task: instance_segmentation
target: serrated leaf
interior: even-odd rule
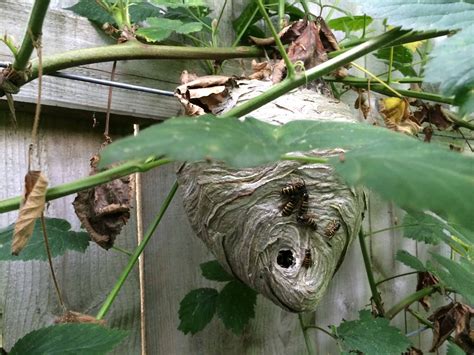
[[[187,22],[189,23],[185,23],[176,30],[177,33],[182,34],[186,34],[190,33],[197,32],[201,31],[203,27],[202,23],[198,22]]]
[[[71,226],[66,220],[54,218],[45,218],[46,227],[50,249],[53,257],[62,255],[68,250],[83,252],[87,249],[90,239],[88,234],[84,232],[76,232],[70,230]],[[0,230],[0,261],[15,260],[47,260],[47,255],[45,249],[43,236],[42,232],[41,221],[37,220],[33,230],[33,233],[28,243],[20,255],[16,256],[11,255],[11,246],[14,224]]]
[[[405,265],[417,271],[418,271],[422,272],[427,270],[426,269],[423,264],[419,259],[408,252],[404,250],[398,250],[396,254],[396,260],[397,260],[401,262]]]
[[[343,322],[337,329],[337,335],[341,340],[346,350],[355,350],[360,351],[367,355],[377,355],[382,354],[387,355],[394,354],[398,355],[406,350],[410,345],[409,339],[401,333],[399,329],[389,325],[389,320],[381,317],[373,318],[369,310],[363,310],[359,312],[359,320]]]
[[[205,263],[200,264],[201,272],[202,270],[202,275],[207,279],[213,281],[220,281],[218,282],[230,281],[235,280],[233,276],[228,274],[219,263],[217,260],[213,260]]]
[[[424,213],[411,212],[406,214],[404,218],[402,223],[404,232],[404,237],[429,244],[437,245],[438,244],[445,239],[443,232],[444,227],[442,223],[435,218]]]
[[[157,17],[161,16],[163,11],[159,8],[155,6],[148,2],[141,2],[135,3],[130,4],[129,9],[130,19],[132,23],[140,22],[152,17]]]
[[[189,333],[194,334],[202,330],[212,319],[215,313],[218,294],[217,290],[210,288],[201,288],[190,291],[183,299],[180,303],[179,314],[180,323],[178,329],[182,331],[185,334]]]
[[[319,148],[326,149],[337,147],[352,150],[345,154],[344,163],[335,158],[330,162],[336,166],[338,173],[351,185],[364,185],[406,209],[413,210],[430,210],[449,219],[450,223],[459,223],[474,231],[474,220],[471,212],[474,199],[474,159],[433,145],[427,145],[413,138],[381,128],[367,125],[337,122],[303,121],[294,121],[282,126],[275,126],[249,117],[243,121],[233,118],[216,118],[208,114],[197,118],[184,117],[171,119],[143,130],[137,135],[118,140],[105,148],[101,153],[100,167],[128,159],[145,159],[151,156],[165,155],[172,159],[186,161],[196,161],[208,159],[221,160],[235,167],[250,167],[278,160],[285,153],[295,151],[307,151]]]
[[[361,30],[369,25],[373,20],[370,16],[346,16],[333,19],[329,20],[328,25],[331,29],[336,30],[347,32],[352,31],[356,31]]]
[[[459,262],[456,262],[435,253],[431,253],[433,258],[438,264],[428,263],[427,267],[430,271],[438,276],[440,280],[448,286],[451,287],[464,296],[471,304],[474,303],[474,263],[467,259],[461,257]]]
[[[125,338],[127,332],[121,330],[108,328],[99,325],[91,324],[72,324],[65,324],[55,325],[33,331],[29,333],[17,341],[9,353],[11,355],[18,355],[33,354],[37,355],[56,354],[104,354],[110,351]]]
[[[183,21],[164,18],[150,18],[146,20],[150,27],[143,28],[137,29],[137,34],[147,39],[147,41],[153,42],[157,42],[162,41],[169,37],[173,32],[184,34],[195,32],[202,30],[202,24],[197,22],[193,22],[183,23]]]
[[[217,302],[217,313],[219,317],[223,322],[226,328],[232,331],[237,335],[241,334],[244,328],[255,315],[255,309],[257,293],[255,291],[239,281],[235,280],[230,282],[223,288],[219,294]]]
[[[78,15],[85,17],[90,20],[101,25],[105,23],[115,24],[115,21],[112,16],[108,13],[106,9],[99,5],[99,3],[95,0],[81,0],[73,6],[65,9],[72,11]]]
[[[412,67],[413,55],[411,51],[407,48],[401,45],[393,47],[393,61],[392,66],[406,76],[417,76],[416,71]],[[389,64],[390,60],[391,51],[390,47],[388,48],[383,48],[374,53],[375,57],[383,61],[384,63]]]
[[[388,18],[390,24],[417,30],[461,30],[460,32],[438,44],[430,54],[431,59],[426,66],[425,75],[425,81],[435,83],[441,83],[441,90],[444,95],[456,95],[456,101],[461,101],[458,95],[474,88],[474,62],[471,57],[474,52],[474,1],[454,0],[424,1],[412,0],[387,0],[382,2],[375,0],[360,0],[360,4],[363,10],[374,17]],[[474,105],[472,95],[467,103],[462,102],[461,110],[467,113]]]
[[[447,351],[446,355],[464,355],[466,354],[461,348],[454,344],[450,342],[447,347]]]

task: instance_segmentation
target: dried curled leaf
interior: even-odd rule
[[[410,105],[416,107],[416,111],[412,114],[418,124],[420,125],[426,122],[437,127],[438,129],[443,130],[447,129],[453,125],[453,121],[449,116],[447,112],[440,104],[430,104],[423,102],[421,100],[417,100]]]
[[[123,177],[88,190],[80,191],[73,203],[75,211],[83,226],[91,236],[91,239],[104,249],[108,249],[112,247],[116,237],[121,231],[123,227],[127,222],[130,216],[130,202],[132,191],[130,177]],[[91,176],[97,172],[96,168],[99,158],[95,155],[91,160]]]
[[[379,100],[379,112],[383,118],[385,123],[386,127],[394,131],[406,133],[411,135],[415,134],[419,132],[421,128],[417,123],[412,120],[412,116],[409,109],[409,102],[405,99],[394,97],[389,97],[387,98]]]
[[[12,244],[12,254],[17,256],[26,245],[33,232],[34,226],[37,218],[41,217],[45,207],[45,199],[48,183],[47,178],[39,171],[29,171],[25,177],[25,191],[18,218],[15,225]]]
[[[358,90],[358,96],[355,102],[354,103],[354,108],[360,110],[365,120],[366,119],[367,119],[371,109],[369,95],[368,97],[368,92],[364,90]]]
[[[418,278],[416,290],[417,291],[419,291],[427,287],[428,287],[439,284],[439,280],[436,276],[429,272],[420,272],[417,274]],[[419,303],[424,307],[425,311],[429,310],[431,306],[429,301],[431,297],[427,296],[426,296],[419,300]]]
[[[299,20],[282,29],[278,34],[278,36],[283,44],[289,43],[293,41],[301,35],[303,29],[306,27],[307,23],[305,20]],[[259,46],[269,46],[275,44],[275,40],[273,36],[265,38],[260,38],[252,36],[249,36],[250,41]]]
[[[55,323],[89,323],[103,325],[105,326],[106,323],[105,320],[100,319],[100,320],[95,317],[90,315],[72,311],[66,311],[64,314],[59,317],[55,318]]]
[[[446,306],[441,307],[432,314],[428,319],[433,322],[433,344],[430,352],[436,351],[450,335],[454,330],[454,342],[464,350],[468,354],[474,353],[474,332],[470,327],[471,318],[474,314],[474,309],[468,305],[457,302],[454,302]]]

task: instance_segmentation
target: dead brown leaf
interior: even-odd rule
[[[414,118],[418,124],[428,123],[435,126],[440,130],[445,130],[449,128],[453,125],[453,122],[440,104],[429,104],[424,102],[420,100],[415,100],[417,101],[411,103],[412,106],[417,107],[413,115]]]
[[[403,355],[423,355],[423,352],[419,349],[412,346],[412,347],[409,348],[408,351],[403,353]]]
[[[15,226],[12,244],[12,254],[17,256],[26,245],[33,232],[34,226],[36,221],[43,213],[45,206],[45,200],[48,183],[47,178],[39,171],[29,171],[25,177],[25,190],[23,200]]]
[[[123,177],[91,189],[80,191],[73,203],[75,211],[83,226],[98,245],[105,249],[109,249],[113,246],[116,236],[119,235],[123,227],[127,222],[130,216],[130,203],[132,192],[131,181],[131,177]],[[99,158],[95,155],[91,160],[91,176],[97,172],[96,168]]]
[[[93,316],[86,314],[81,313],[72,311],[67,311],[67,312],[60,316],[55,319],[55,323],[87,323],[103,325],[105,326],[106,323],[105,320],[100,319],[102,320],[97,319]]]
[[[474,353],[474,341],[473,332],[470,328],[470,324],[471,318],[474,314],[474,308],[456,301],[451,304],[441,307],[432,314],[428,319],[433,322],[433,343],[430,352],[435,352],[454,331],[454,342],[464,350],[468,354]]]
[[[418,279],[416,289],[416,291],[419,291],[427,287],[428,287],[439,284],[439,280],[436,276],[429,272],[419,272],[417,275]],[[419,300],[419,303],[424,307],[425,311],[429,310],[431,306],[429,301],[431,297],[427,296],[426,296]]]
[[[303,30],[307,26],[307,21],[303,20],[299,20],[282,29],[278,34],[278,36],[283,44],[289,43],[293,41],[300,36]],[[265,38],[260,38],[252,36],[249,36],[250,41],[259,46],[269,46],[275,44],[275,40],[273,36]]]
[[[366,120],[371,110],[369,98],[366,90],[358,90],[358,96],[355,102],[354,103],[354,108],[359,109],[363,116]]]

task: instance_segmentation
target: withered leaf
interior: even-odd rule
[[[83,226],[91,236],[91,239],[104,249],[108,249],[113,246],[116,236],[119,235],[123,227],[127,222],[130,216],[130,203],[132,191],[130,177],[123,177],[91,189],[80,191],[73,203],[75,211]],[[97,172],[96,168],[99,158],[95,155],[91,160],[91,176]]]
[[[470,327],[471,318],[474,314],[474,308],[456,301],[451,304],[441,307],[432,314],[428,319],[433,322],[433,342],[431,352],[436,351],[444,342],[448,338],[453,331],[454,333],[454,342],[463,349],[466,353],[470,354],[474,353],[474,334]]]
[[[278,34],[278,36],[283,44],[289,43],[293,41],[300,36],[302,32],[307,25],[307,21],[303,20],[299,20],[282,29]],[[249,36],[250,41],[259,46],[269,46],[275,44],[275,40],[273,36],[265,38],[260,38],[252,36]]]
[[[412,347],[409,348],[407,352],[403,353],[403,355],[423,355],[423,352],[419,349],[412,346]]]
[[[33,232],[34,226],[37,218],[41,217],[45,207],[45,201],[48,182],[47,178],[39,171],[29,171],[25,177],[25,190],[21,208],[15,225],[12,244],[12,254],[17,256],[26,245]]]
[[[97,319],[93,316],[86,314],[81,313],[72,311],[66,311],[64,314],[59,317],[55,318],[55,323],[90,323],[94,324],[105,325],[106,324],[105,320],[100,319],[102,320]]]
[[[452,120],[440,104],[431,104],[425,103],[419,99],[414,102],[410,105],[417,107],[413,115],[417,123],[421,125],[423,122],[429,123],[435,126],[441,130],[445,130],[453,125],[453,121]]]
[[[409,104],[407,100],[403,98],[391,97],[379,100],[379,112],[383,118],[385,123],[386,127],[392,130],[405,133],[412,135],[418,133],[421,128],[418,124],[411,119],[411,114],[409,108]]]
[[[417,284],[416,291],[438,284],[439,282],[438,278],[436,276],[429,272],[419,272],[417,275],[418,279]],[[426,311],[428,311],[430,307],[430,301],[429,303],[430,297],[426,296],[419,300],[419,302],[423,307]]]
[[[366,90],[358,90],[358,96],[355,102],[354,103],[354,108],[359,109],[363,115],[364,119],[367,119],[368,115],[369,114],[371,109],[370,105],[370,101]]]

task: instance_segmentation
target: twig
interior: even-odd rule
[[[143,241],[138,245],[125,268],[119,278],[119,279],[104,302],[96,317],[97,320],[103,319],[109,310],[120,290],[139,258],[145,247],[150,240],[171,202],[175,194],[178,187],[178,183],[176,180],[164,201],[158,213],[145,233]]]
[[[316,353],[314,349],[313,344],[306,330],[306,325],[305,327],[302,313],[298,313],[298,317],[301,329],[302,330],[308,354],[311,355],[315,355]]]
[[[401,311],[407,307],[411,304],[419,300],[436,292],[440,288],[432,286],[434,287],[430,287],[424,288],[406,297],[396,304],[390,309],[385,313],[386,318],[392,319]]]
[[[32,42],[37,51],[38,57],[38,91],[33,126],[31,136],[31,142],[29,146],[28,153],[28,171],[32,170],[31,169],[33,151],[35,144],[38,148],[38,141],[37,134],[39,125],[41,109],[42,85],[42,57],[41,36],[39,36],[36,41]],[[33,34],[30,35],[33,36]]]
[[[326,334],[332,338],[336,340],[337,340],[337,337],[333,334],[323,328],[320,327],[315,325],[308,325],[304,328],[309,329],[315,329],[320,331]]]
[[[44,216],[43,213],[40,218],[41,222],[44,241],[46,251],[51,274],[56,291],[57,296],[60,304],[65,312],[66,308],[64,302],[57,279],[55,273],[52,260],[52,257],[49,244]]]
[[[396,275],[393,276],[382,280],[375,283],[377,284],[374,285],[379,286],[381,284],[394,279],[402,277],[411,275],[419,273],[417,272],[419,271],[415,271],[413,272],[409,272]]]
[[[111,86],[109,87],[108,96],[107,107],[105,124],[104,133],[105,143],[109,143],[111,140],[109,136],[109,130],[110,116],[112,100],[113,87]],[[116,71],[117,61],[114,61],[112,67],[110,81],[114,81],[115,73]]]

